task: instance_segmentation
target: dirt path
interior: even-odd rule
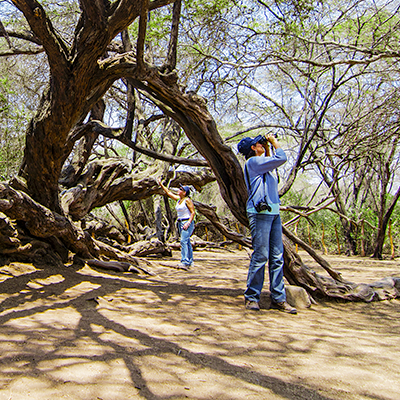
[[[86,399],[90,400],[165,399],[272,400],[277,399],[332,400],[349,399],[394,400],[400,398],[400,330],[399,326],[400,300],[371,303],[331,303],[314,305],[295,316],[265,309],[258,313],[244,312],[242,294],[248,266],[247,252],[195,251],[195,267],[187,272],[160,265],[167,260],[156,262],[156,276],[149,277],[101,271],[85,267],[76,270],[72,267],[51,272],[25,264],[14,264],[0,267],[0,400],[31,399]],[[333,266],[342,272],[345,278],[357,282],[371,282],[387,276],[400,276],[400,261],[375,261],[356,258],[328,257]],[[174,266],[179,253],[174,253]]]

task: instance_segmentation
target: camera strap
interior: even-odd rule
[[[246,162],[244,167],[245,173],[246,183],[247,185],[248,191],[251,195],[251,184],[249,174],[247,167],[247,163]],[[266,200],[265,185],[266,177],[266,173],[264,173],[263,176],[263,199],[268,205],[268,203]],[[252,197],[253,197],[253,193],[252,195],[249,200],[250,200],[253,202],[253,206],[255,206]]]

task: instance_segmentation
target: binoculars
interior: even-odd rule
[[[268,140],[267,140],[265,135],[264,135],[262,136],[261,136],[260,140],[257,141],[261,144],[265,144],[268,143]],[[275,137],[276,138],[279,136],[276,133],[272,135]]]

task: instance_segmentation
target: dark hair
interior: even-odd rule
[[[190,188],[187,186],[179,185],[179,188],[184,191],[187,197],[189,197],[190,193]]]
[[[245,158],[246,160],[256,155],[255,151],[252,149],[245,155]]]

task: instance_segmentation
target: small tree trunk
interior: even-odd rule
[[[164,198],[164,202],[166,213],[167,219],[169,224],[171,236],[175,238],[176,236],[177,238],[177,232],[173,217],[171,208],[169,202],[168,198],[165,195]]]
[[[161,204],[160,197],[158,196],[157,195],[154,201],[154,212],[155,218],[156,232],[156,236],[159,241],[162,242],[164,241],[164,237],[162,227],[162,219]]]
[[[374,252],[372,256],[373,258],[382,259],[382,255],[384,242],[385,238],[385,229],[384,231],[381,227],[378,231],[377,239],[376,240],[376,244]]]

